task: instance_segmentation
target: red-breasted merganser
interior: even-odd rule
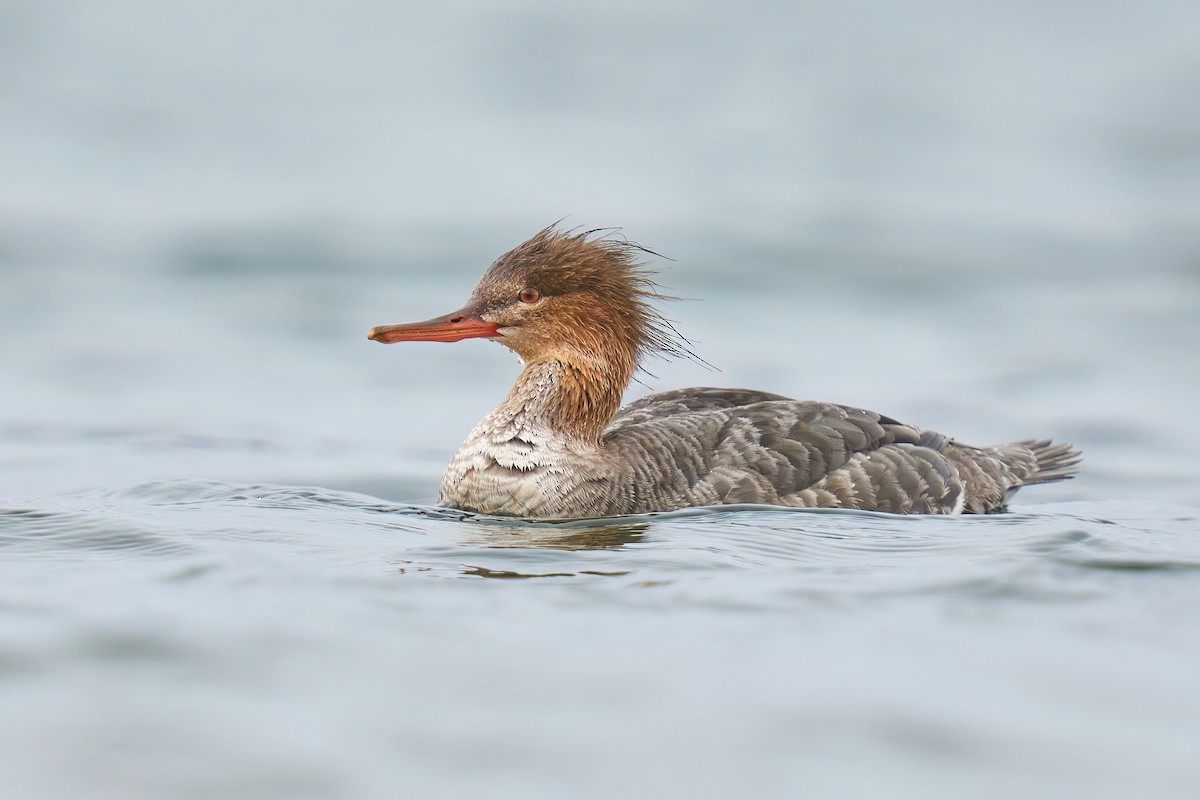
[[[688,344],[650,303],[659,296],[651,274],[639,260],[645,248],[610,237],[563,231],[551,226],[501,257],[487,270],[462,309],[424,322],[376,327],[367,336],[381,343],[489,338],[516,352],[524,367],[507,397],[472,430],[447,467],[440,489],[439,504],[479,513],[539,519],[590,518],[739,503],[934,514],[985,513],[1003,510],[1007,499],[1021,486],[1073,478],[1081,454],[1070,445],[1035,439],[991,447],[972,447],[871,411],[743,389],[691,388],[649,395],[619,410],[621,397],[644,355],[690,355]]]

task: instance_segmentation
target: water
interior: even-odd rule
[[[678,4],[307,5],[259,2],[180,9],[140,2],[5,5],[0,14],[0,784],[19,797],[669,796],[1194,797],[1200,786],[1200,426],[1200,236],[1199,13],[1192,4],[1062,6],[922,3],[791,8]],[[629,236],[667,255],[661,280],[685,300],[667,311],[717,373],[691,362],[654,363],[628,396],[687,385],[728,385],[861,405],[981,444],[1043,435],[1077,442],[1088,460],[1079,480],[1023,491],[1011,514],[982,518],[924,518],[752,508],[704,510],[553,526],[480,519],[433,508],[440,471],[467,430],[503,394],[517,367],[507,352],[483,342],[382,347],[364,340],[371,325],[426,318],[456,308],[491,258],[564,213],[572,225],[623,224]]]

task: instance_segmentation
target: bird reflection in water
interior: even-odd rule
[[[472,525],[464,543],[496,549],[514,550],[525,549],[571,551],[617,551],[640,541],[650,525],[643,522],[624,522],[556,525],[510,523],[489,520],[483,524]],[[605,570],[601,569],[525,571],[466,564],[459,574],[465,576],[497,579],[570,578],[589,576],[615,577],[629,574],[629,570]]]
[[[534,548],[558,550],[617,550],[640,541],[650,525],[644,522],[614,522],[606,524],[598,521],[584,525],[523,524],[488,520],[485,524],[472,525],[465,542],[492,548]]]

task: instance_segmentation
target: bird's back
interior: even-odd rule
[[[732,389],[692,388],[651,395],[629,405],[616,415],[604,433],[604,449],[622,471],[608,492],[606,513],[617,514],[731,503],[761,503],[800,507],[851,508],[906,513],[983,513],[1001,510],[1012,493],[1023,484],[1072,478],[1079,454],[1068,446],[1035,441],[980,448],[958,444],[947,436],[907,425],[877,413],[836,404],[793,400],[769,393]]]

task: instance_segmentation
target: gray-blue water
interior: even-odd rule
[[[548,3],[127,2],[0,5],[0,780],[5,798],[712,797],[1194,798],[1200,791],[1200,122],[1200,7],[1193,3]],[[1009,515],[954,519],[766,509],[707,510],[550,527],[472,519],[433,508],[441,469],[466,432],[502,395],[518,368],[512,355],[488,342],[379,346],[364,339],[371,325],[427,318],[457,308],[492,258],[563,214],[571,225],[612,225],[674,260],[659,262],[677,325],[718,373],[692,362],[654,363],[629,396],[693,384],[738,386],[859,405],[982,444],[1040,435],[1076,442],[1087,458],[1079,480],[1024,491]]]

